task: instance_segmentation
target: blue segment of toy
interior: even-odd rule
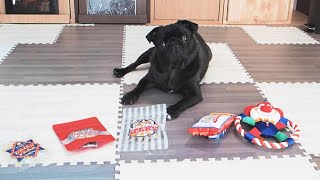
[[[283,117],[278,121],[281,122],[286,125],[287,125],[287,124],[289,120],[287,118]]]
[[[242,119],[247,116],[243,113],[242,113],[237,116],[241,116],[241,120]]]
[[[267,137],[273,137],[279,132],[275,125],[271,123],[263,122],[257,122],[255,125],[256,128],[260,131],[262,136]]]
[[[254,138],[256,137],[252,135],[252,134],[248,132],[244,134],[244,138],[249,141],[251,142],[253,138]]]
[[[290,146],[294,144],[295,142],[296,141],[292,138],[287,138],[286,142],[287,141],[288,142],[288,146]]]

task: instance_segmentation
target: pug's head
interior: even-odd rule
[[[186,20],[179,20],[178,22],[166,26],[162,26],[154,28],[146,37],[149,42],[153,42],[157,50],[159,56],[163,59],[169,61],[170,68],[175,69],[182,69],[188,65],[192,61],[194,56],[197,54],[198,50],[197,41],[194,35],[198,29],[198,25],[190,21]]]

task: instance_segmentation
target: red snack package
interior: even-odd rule
[[[53,129],[60,140],[67,150],[71,151],[80,150],[90,147],[99,147],[107,143],[114,141],[115,139],[108,131],[100,122],[96,117],[92,117],[90,118],[76,121],[65,123],[53,125]]]

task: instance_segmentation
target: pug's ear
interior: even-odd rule
[[[179,24],[183,25],[187,28],[193,33],[198,31],[198,24],[192,22],[187,20],[178,20],[177,24]]]
[[[148,43],[154,42],[156,33],[159,31],[160,27],[157,27],[155,28],[150,32],[148,34],[146,37],[146,39],[150,42]]]

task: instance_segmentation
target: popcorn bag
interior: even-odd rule
[[[95,116],[90,118],[76,121],[65,123],[53,125],[53,129],[63,145],[65,146],[68,151],[83,150],[89,148],[95,148],[100,147],[107,143],[114,141],[115,139],[108,131],[100,122]]]

